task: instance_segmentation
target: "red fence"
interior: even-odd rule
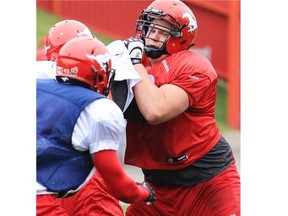
[[[196,51],[200,52],[206,56],[213,64],[220,78],[226,80],[228,84],[228,124],[236,129],[240,129],[240,1],[206,1],[184,0],[185,3],[191,8],[197,19],[199,29],[195,46]],[[135,0],[122,0],[118,1],[110,0],[85,1],[77,0],[72,1],[60,0],[51,0],[49,1],[37,0],[37,6],[66,19],[77,19],[88,25],[90,29],[116,39],[125,39],[131,36],[134,32],[135,22],[142,10],[148,6],[151,1]]]

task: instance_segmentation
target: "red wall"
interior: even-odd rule
[[[62,1],[58,0],[54,1],[47,1],[37,0],[37,7],[41,8],[54,13],[61,17],[66,18],[71,18],[80,20],[86,24],[92,29],[100,33],[106,34],[110,37],[120,39],[125,39],[133,34],[134,30],[135,22],[141,12],[147,5],[150,1],[115,1],[111,0],[107,1],[80,1],[82,0],[74,1]]]
[[[195,44],[195,48],[200,48],[211,47],[211,53],[210,60],[216,69],[219,76],[226,79],[227,63],[226,65],[227,47],[227,23],[228,19],[226,15],[214,13],[216,12],[209,10],[208,11],[205,7],[197,5],[193,5],[193,3],[186,4],[191,8],[193,12],[196,17],[198,25],[198,31],[197,38]]]

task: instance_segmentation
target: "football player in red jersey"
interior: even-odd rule
[[[63,20],[58,22],[51,27],[47,33],[44,42],[44,48],[45,48],[44,52],[47,58],[47,60],[55,61],[62,46],[71,39],[72,39],[79,36],[84,36],[93,37],[91,32],[89,28],[84,24],[80,21],[71,19],[66,19],[68,20]]]
[[[93,36],[89,28],[83,23],[77,20],[70,19],[66,19],[58,22],[53,25],[49,30],[46,35],[44,42],[44,48],[37,50],[36,55],[36,77],[40,79],[55,78],[55,65],[54,63],[62,46],[71,39],[81,36],[93,37]]]
[[[48,60],[46,54],[45,50],[39,49],[36,51],[36,61],[47,61]]]
[[[205,57],[190,50],[194,43],[198,30],[197,21],[191,9],[181,1],[175,0],[155,0],[143,11],[136,23],[135,38],[123,41],[130,53],[131,60],[142,79],[133,88],[135,99],[124,114],[127,120],[126,135],[127,143],[124,163],[142,168],[145,180],[150,183],[156,194],[158,200],[149,206],[141,203],[130,204],[125,215],[130,216],[148,215],[153,216],[159,215],[172,216],[176,215],[191,216],[240,216],[240,176],[236,166],[236,162],[230,145],[221,134],[216,122],[215,115],[217,80],[217,73],[211,64]],[[148,70],[142,63],[142,52],[147,56],[150,63]]]

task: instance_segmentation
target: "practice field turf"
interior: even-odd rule
[[[125,213],[128,206],[128,204],[124,203],[120,203],[123,209],[124,213]]]

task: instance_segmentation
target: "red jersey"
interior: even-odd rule
[[[186,91],[189,97],[189,108],[184,112],[178,116],[166,122],[156,125],[151,125],[142,120],[133,120],[127,119],[126,135],[127,140],[127,144],[125,156],[125,163],[147,169],[180,169],[191,165],[210,151],[221,137],[216,121],[215,116],[217,81],[217,75],[212,65],[205,57],[194,52],[185,50],[171,55],[160,62],[152,66],[147,72],[154,77],[154,83],[159,87],[164,84],[172,84],[177,86]]]
[[[36,61],[41,61],[48,60],[47,56],[46,55],[44,50],[37,50],[36,55]]]

